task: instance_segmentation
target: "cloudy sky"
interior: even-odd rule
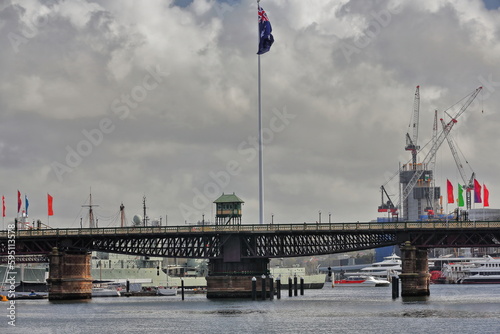
[[[123,202],[129,222],[136,213],[142,215],[142,198],[146,195],[149,218],[168,218],[168,225],[179,225],[213,217],[213,201],[221,194],[234,192],[244,200],[243,223],[258,223],[258,162],[256,147],[258,105],[257,82],[257,13],[255,1],[206,1],[2,0],[0,6],[0,195],[5,196],[6,212],[5,223],[13,220],[17,211],[17,189],[29,198],[29,219],[47,221],[47,192],[54,197],[54,213],[49,222],[54,227],[79,227],[91,189],[100,226],[116,226],[119,207]],[[484,89],[451,131],[466,167],[466,173],[475,172],[479,181],[489,187],[491,207],[500,207],[500,132],[500,65],[500,1],[473,0],[373,1],[260,1],[272,24],[275,41],[270,52],[261,56],[263,125],[264,129],[265,219],[276,223],[317,221],[321,210],[323,223],[331,212],[333,222],[368,221],[379,217],[380,189],[411,156],[404,148],[413,108],[414,89],[419,84],[421,98],[419,144],[423,146],[431,139],[434,110],[442,117],[444,111],[481,85]],[[448,178],[455,184],[461,179],[446,142],[442,144],[436,160],[436,184],[444,189]],[[388,183],[389,194],[397,196],[397,184]]]

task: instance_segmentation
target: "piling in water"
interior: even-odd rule
[[[274,298],[274,291],[273,276],[269,276],[269,296],[270,300],[273,300]]]
[[[281,275],[279,275],[276,280],[277,299],[280,299],[281,297]]]
[[[265,300],[266,298],[266,279],[265,275],[262,275],[262,300]]]
[[[257,293],[256,288],[256,284],[257,286],[256,281],[257,279],[254,277],[252,277],[252,300],[256,301],[256,295]]]
[[[184,281],[185,280],[181,279],[181,292],[182,300],[186,299],[185,298],[184,291]]]
[[[399,297],[399,278],[396,276],[392,276],[392,298],[395,299]]]

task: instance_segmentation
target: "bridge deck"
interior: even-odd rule
[[[490,229],[500,228],[500,222],[494,221],[423,221],[421,222],[392,222],[388,223],[368,222],[344,223],[306,223],[284,224],[220,225],[192,226],[183,225],[179,226],[134,227],[79,228],[55,229],[41,229],[19,230],[15,232],[17,237],[78,236],[107,235],[150,234],[176,234],[205,233],[210,234],[247,232],[248,233],[261,233],[265,232],[274,233],[317,231],[331,232],[338,231],[350,232],[375,231],[390,231],[413,230],[436,229],[479,229],[483,228]],[[9,233],[12,234],[12,230],[4,230],[0,232],[0,238],[7,238]]]
[[[420,248],[448,247],[500,247],[500,221],[426,221],[424,222],[396,222],[386,223],[368,222],[320,224],[313,223],[256,225],[159,226],[154,227],[99,228],[71,229],[41,229],[0,231],[0,258],[15,249],[16,255],[49,254],[54,247],[70,251],[99,251],[148,256],[223,259],[229,253],[238,258],[265,258],[303,256],[339,253],[401,244],[407,241]]]

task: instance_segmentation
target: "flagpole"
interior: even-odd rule
[[[263,199],[264,195],[263,186],[263,152],[262,119],[261,96],[261,69],[260,54],[258,54],[258,115],[259,147],[259,224],[264,224],[264,206]],[[259,24],[258,26],[258,36],[260,42],[260,35]],[[259,6],[260,0],[257,1],[259,11]]]

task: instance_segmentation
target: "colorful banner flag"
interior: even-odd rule
[[[481,196],[481,186],[477,180],[475,178],[474,181],[474,203],[482,203]]]
[[[2,196],[2,217],[6,217],[6,211],[5,202],[5,198],[6,197]]]
[[[48,216],[52,216],[54,215],[53,210],[53,197],[51,195],[47,194],[48,202]]]
[[[26,217],[28,216],[28,212],[29,202],[26,194],[25,196],[25,207]]]
[[[19,190],[18,191],[18,209],[17,211],[19,214],[22,204],[21,194]]]
[[[258,6],[258,14],[259,32],[260,36],[259,41],[259,49],[257,54],[260,55],[270,51],[271,45],[275,42],[272,33],[272,28],[269,20],[266,13],[262,8],[263,7]]]
[[[487,185],[483,184],[483,190],[484,194],[483,199],[484,201],[483,206],[485,207],[489,207],[489,191],[486,186]]]
[[[464,206],[463,189],[462,185],[460,184],[458,184],[458,205],[459,207],[463,207]]]
[[[448,180],[447,181],[447,191],[448,203],[454,203],[453,187],[452,183]]]

